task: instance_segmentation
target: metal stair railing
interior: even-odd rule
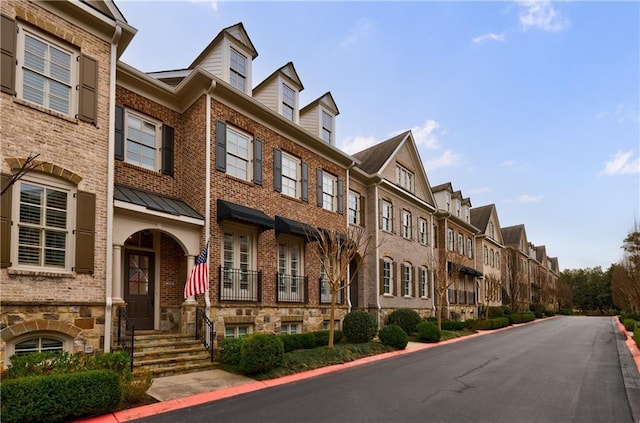
[[[201,341],[204,346],[210,354],[210,358],[212,363],[214,362],[214,345],[215,333],[213,323],[211,319],[207,316],[205,310],[198,308],[196,311],[195,334],[195,339]]]
[[[117,329],[117,343],[123,350],[127,352],[130,358],[130,369],[133,373],[134,347],[134,342],[135,326],[126,313],[126,308],[123,306],[119,306],[117,316],[118,316]]]

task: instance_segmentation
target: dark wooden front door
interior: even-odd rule
[[[124,288],[127,313],[129,317],[133,322],[136,330],[154,329],[154,252],[130,251],[129,249],[125,254],[125,286]]]
[[[350,270],[351,282],[349,288],[349,292],[352,309],[356,309],[362,306],[359,302],[359,298],[358,294],[359,288],[358,283],[359,275],[355,273],[359,272],[358,271],[358,267],[356,262],[352,260],[350,264]]]

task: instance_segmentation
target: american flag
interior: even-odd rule
[[[208,258],[208,241],[197,259],[185,286],[184,291],[184,295],[185,299],[195,295],[205,293],[209,282],[209,267],[207,262]]]

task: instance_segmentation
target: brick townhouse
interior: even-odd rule
[[[110,209],[109,164],[110,112],[114,82],[113,64],[136,32],[127,25],[112,4],[105,3],[91,7],[85,2],[34,2],[22,0],[0,2],[2,59],[1,63],[0,126],[1,153],[0,166],[3,191],[0,218],[0,308],[0,359],[5,366],[12,354],[46,350],[91,351],[102,349],[105,343],[105,327],[110,318],[105,303],[108,274],[106,250]],[[29,157],[37,155],[31,170],[10,186],[12,179]]]
[[[443,315],[456,320],[474,319],[478,317],[477,312],[479,280],[484,276],[478,269],[478,263],[475,250],[476,235],[480,232],[471,222],[471,202],[469,198],[463,197],[460,190],[454,191],[451,182],[431,187],[438,205],[437,218],[438,222],[439,260],[443,270],[439,283],[445,283],[448,288],[446,303],[442,305],[448,312]]]

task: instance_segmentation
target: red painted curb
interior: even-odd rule
[[[622,323],[620,323],[619,319],[615,318],[619,329],[624,335],[626,339],[625,342],[634,360],[640,374],[640,349],[636,343],[632,336],[631,337]]]

